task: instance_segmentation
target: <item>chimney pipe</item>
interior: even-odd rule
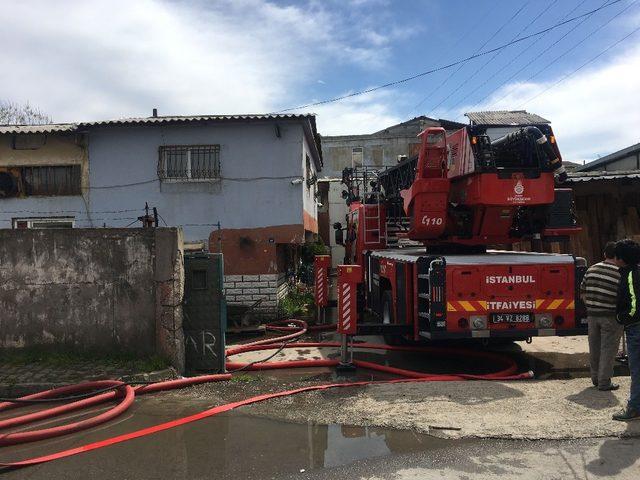
[[[158,116],[158,112],[157,108],[153,108],[152,113],[152,117],[154,117],[154,118]]]

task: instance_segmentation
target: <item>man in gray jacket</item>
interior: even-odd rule
[[[588,330],[591,378],[594,386],[603,391],[619,389],[619,385],[611,382],[614,366],[615,357],[619,346],[623,328],[616,320],[617,295],[620,276],[615,259],[615,242],[608,242],[605,247],[603,261],[593,265],[587,270],[581,285],[581,295],[587,307]]]

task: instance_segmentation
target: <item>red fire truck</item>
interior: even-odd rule
[[[335,224],[337,242],[345,246],[345,264],[360,266],[357,334],[381,333],[390,339],[430,340],[476,338],[486,341],[493,339],[527,339],[538,336],[586,334],[587,329],[584,309],[579,297],[579,284],[586,268],[584,259],[567,254],[508,251],[509,245],[528,240],[535,246],[567,241],[571,234],[579,231],[573,212],[572,190],[560,186],[566,177],[553,131],[548,124],[524,126],[499,139],[491,140],[484,125],[469,125],[449,135],[441,128],[428,128],[420,134],[422,141],[419,155],[384,169],[344,169],[342,182],[346,185],[343,195],[349,207],[345,225]]]

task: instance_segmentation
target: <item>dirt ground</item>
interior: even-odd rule
[[[550,366],[550,370],[572,378],[499,382],[477,381],[385,384],[309,393],[274,400],[244,408],[245,412],[255,415],[304,423],[364,425],[406,429],[443,437],[458,438],[570,439],[613,436],[640,436],[640,421],[627,424],[612,420],[611,415],[624,407],[629,389],[629,377],[614,378],[622,387],[616,392],[601,392],[592,387],[588,372],[588,349],[585,337],[550,337],[535,339],[531,345],[523,342],[503,348],[510,354],[529,360],[532,365],[539,364]],[[330,382],[326,369],[313,371],[303,370],[286,375],[263,372],[249,377],[246,387],[257,392],[295,385]],[[335,349],[292,349],[284,351],[272,360],[336,357]],[[264,351],[237,356],[237,361],[253,361],[265,355]],[[305,371],[307,377],[298,378]]]
[[[377,426],[412,430],[443,437],[461,438],[573,439],[612,436],[640,436],[640,421],[627,424],[612,420],[611,415],[622,408],[630,384],[627,378],[620,379],[621,389],[615,392],[600,392],[592,387],[589,379],[502,382],[469,381],[465,382],[437,382],[376,385],[350,390],[315,392],[271,401],[249,407],[247,411],[253,414],[299,422],[330,423]]]

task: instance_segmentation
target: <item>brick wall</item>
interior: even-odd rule
[[[227,304],[231,307],[236,307],[241,306],[248,307],[255,304],[258,300],[262,301],[254,308],[255,316],[261,319],[268,319],[275,318],[278,313],[278,305],[280,301],[288,292],[288,286],[285,275],[281,273],[273,274],[235,275],[226,275],[224,285]]]

